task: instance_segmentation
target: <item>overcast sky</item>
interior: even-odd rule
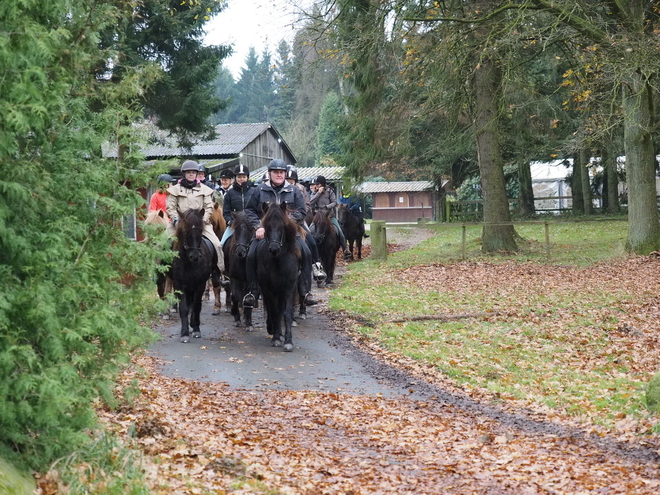
[[[236,79],[239,75],[250,46],[255,48],[259,56],[265,47],[269,47],[271,54],[275,54],[277,46],[282,38],[291,42],[295,32],[294,23],[297,17],[292,0],[228,0],[228,7],[206,24],[207,35],[204,41],[208,44],[233,44],[234,54],[223,61],[224,66],[230,70]]]

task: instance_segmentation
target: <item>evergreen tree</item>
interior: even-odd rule
[[[317,144],[316,148],[317,156],[316,164],[319,166],[328,161],[335,161],[342,151],[340,133],[342,117],[342,110],[340,101],[336,93],[331,92],[326,95],[319,117],[317,132]]]

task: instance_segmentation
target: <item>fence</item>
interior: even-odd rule
[[[575,222],[550,221],[546,220],[536,221],[531,220],[494,223],[477,222],[447,223],[437,223],[431,222],[427,219],[419,219],[417,223],[405,223],[387,224],[383,221],[372,221],[370,224],[372,235],[371,241],[372,247],[372,259],[379,259],[384,260],[387,256],[387,227],[398,228],[430,228],[438,230],[446,228],[461,228],[461,257],[464,261],[467,257],[467,227],[534,225],[543,225],[544,231],[544,243],[546,258],[551,259],[550,241],[551,225],[564,225]],[[605,219],[592,219],[588,222],[607,221],[627,221],[627,218],[609,218]]]

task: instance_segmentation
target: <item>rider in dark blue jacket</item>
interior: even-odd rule
[[[300,224],[304,221],[306,208],[303,197],[299,189],[295,186],[285,181],[287,167],[284,161],[279,158],[271,161],[268,167],[269,181],[257,185],[252,192],[244,210],[247,218],[254,228],[256,241],[251,244],[248,255],[246,267],[249,291],[242,302],[245,307],[254,307],[258,298],[258,283],[256,275],[256,258],[258,241],[264,238],[265,231],[261,224],[264,204],[279,204],[286,203],[291,218]],[[298,241],[302,256],[301,265],[301,276],[305,285],[306,293],[304,300],[305,305],[318,304],[311,294],[312,266],[312,259],[310,250],[306,243],[299,236]]]
[[[232,213],[240,212],[244,210],[247,203],[255,186],[253,182],[249,181],[249,176],[250,172],[247,166],[240,164],[235,167],[234,174],[234,181],[229,189],[225,193],[223,204],[223,215],[225,219],[227,227],[221,241],[221,245],[224,245],[227,240],[232,235],[233,231],[232,224],[234,219]]]

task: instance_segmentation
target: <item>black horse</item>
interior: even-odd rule
[[[240,308],[244,297],[248,290],[246,270],[246,261],[249,247],[254,235],[254,230],[252,226],[248,221],[244,212],[232,213],[234,219],[232,223],[232,228],[233,232],[229,242],[226,242],[223,248],[225,253],[225,259],[228,275],[230,279],[231,315],[233,316],[237,327],[244,326],[250,329],[253,327],[252,320],[252,308],[243,308],[243,322],[241,322]]]
[[[201,337],[200,326],[200,316],[203,295],[210,275],[217,262],[214,258],[216,257],[215,250],[211,242],[203,238],[204,220],[203,222],[204,210],[188,210],[180,216],[176,228],[176,240],[173,247],[177,254],[172,262],[171,273],[175,293],[179,302],[179,311],[181,322],[181,331],[180,340],[184,343],[190,342],[189,323],[188,319],[190,314],[190,327],[192,327],[192,337],[197,338]]]
[[[263,217],[261,223],[265,230],[265,238],[259,242],[257,249],[257,278],[261,291],[265,308],[267,313],[267,331],[272,337],[272,345],[276,347],[283,346],[285,351],[293,351],[292,335],[293,309],[300,264],[301,254],[297,241],[299,228],[295,221],[289,218],[286,211],[286,203],[278,205],[269,205]],[[282,336],[282,320],[284,320],[284,336]]]
[[[340,247],[339,233],[329,218],[329,210],[319,210],[314,214],[312,232],[318,247],[320,261],[326,272],[327,278],[323,281],[317,283],[319,287],[332,284],[333,280],[336,262],[336,254]]]
[[[345,205],[341,204],[338,208],[337,213],[337,218],[348,243],[348,247],[351,252],[353,252],[354,243],[357,248],[357,258],[361,259],[362,240],[365,234],[364,220],[361,215],[357,215],[350,211]]]

